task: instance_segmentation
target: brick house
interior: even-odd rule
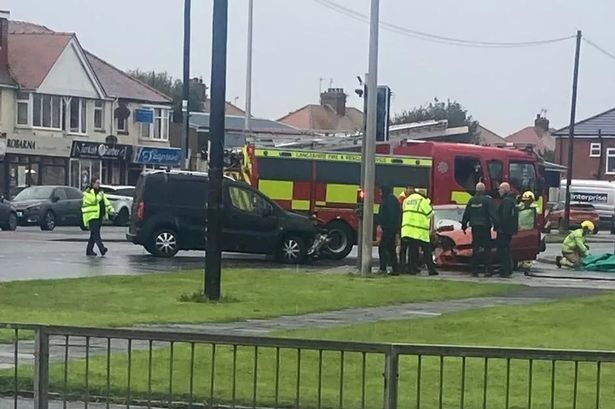
[[[575,123],[572,175],[573,179],[590,179],[615,181],[615,108]],[[553,133],[556,139],[555,159],[559,164],[568,166],[569,127],[565,127]]]

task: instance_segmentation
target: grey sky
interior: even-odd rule
[[[486,127],[505,135],[531,124],[541,108],[546,108],[553,127],[566,126],[569,117],[574,40],[533,48],[509,49],[474,49],[429,43],[381,30],[379,83],[390,85],[394,93],[393,112],[429,102],[434,96],[459,100]],[[333,86],[346,88],[351,104],[361,107],[362,102],[352,93],[357,84],[355,77],[367,70],[368,25],[331,11],[312,0],[255,0],[254,69],[253,111],[257,115],[275,119],[306,104],[318,102],[319,78],[333,78]],[[123,69],[135,68],[165,70],[176,76],[181,76],[182,20],[183,0],[4,0],[1,7],[11,10],[12,18],[44,24],[55,30],[75,32],[85,48]],[[615,3],[611,0],[574,1],[570,0],[470,0],[466,1],[450,0],[417,1],[411,0],[381,0],[381,20],[432,33],[471,40],[494,41],[526,41],[571,35],[579,28],[591,40],[615,53],[615,30],[611,19],[615,14]],[[615,107],[615,62],[583,43],[579,96],[578,119]],[[229,21],[228,101],[239,96],[238,105],[244,105],[247,0],[230,0]],[[209,84],[210,66],[212,0],[193,0],[193,76],[201,75]],[[369,0],[335,0],[340,4],[366,14],[369,10]]]

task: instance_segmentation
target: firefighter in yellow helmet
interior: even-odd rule
[[[519,207],[518,216],[518,231],[525,231],[534,229],[536,221],[536,212],[535,197],[534,193],[530,191],[525,191],[521,197],[521,203],[517,206]],[[519,267],[523,270],[527,272],[531,269],[532,260],[524,260],[519,262]]]
[[[566,238],[563,243],[562,252],[562,256],[558,256],[556,259],[556,263],[559,268],[563,267],[578,268],[581,264],[582,259],[588,255],[589,255],[589,248],[584,237],[594,231],[594,224],[590,221],[585,220],[581,224],[581,228],[572,231]]]

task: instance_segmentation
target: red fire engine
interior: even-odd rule
[[[520,260],[534,259],[539,250],[539,231],[543,225],[544,181],[544,170],[541,159],[529,149],[486,147],[464,144],[414,141],[401,143],[395,146],[379,145],[376,160],[376,186],[392,186],[397,196],[408,186],[423,190],[430,198],[433,206],[455,204],[464,206],[472,195],[477,182],[484,182],[490,195],[497,199],[499,183],[508,181],[516,193],[532,190],[537,196],[536,210],[537,216],[535,233],[538,237],[526,245],[516,258]],[[339,259],[346,257],[356,243],[358,222],[357,210],[357,194],[360,184],[360,171],[361,155],[355,152],[335,151],[328,152],[271,148],[260,148],[248,146],[243,149],[242,178],[275,201],[285,209],[313,214],[321,220],[329,231],[332,239],[327,248],[328,257]],[[378,211],[379,195],[377,193],[374,214]]]

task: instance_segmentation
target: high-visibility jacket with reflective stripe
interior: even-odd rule
[[[417,193],[413,193],[403,201],[403,207],[401,237],[412,238],[426,242],[430,242],[430,222],[433,212],[431,205],[430,200]]]
[[[84,192],[83,196],[81,209],[84,226],[88,227],[90,220],[95,220],[100,218],[100,202],[103,202],[105,207],[105,219],[108,219],[109,215],[113,212],[113,207],[103,192],[99,191],[98,194],[91,188]]]

